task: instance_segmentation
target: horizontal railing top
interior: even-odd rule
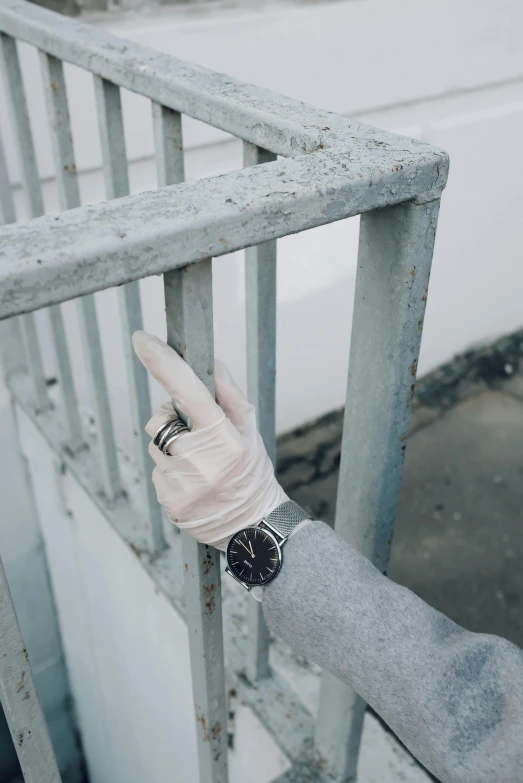
[[[430,146],[390,133],[376,129],[239,80],[175,58],[170,55],[147,48],[47,10],[24,0],[0,0],[0,30],[18,39],[25,41],[58,58],[97,74],[118,85],[279,155],[290,156],[330,148],[341,136],[345,145],[350,143],[355,161],[371,153],[381,155],[388,161],[395,155],[413,160],[426,157]]]
[[[325,152],[277,161],[208,178],[63,212],[59,215],[42,217],[25,224],[12,224],[0,228],[0,318],[5,318],[172,269],[212,256],[216,256],[368,211],[415,198],[420,193],[436,195],[444,185],[447,167],[445,154],[441,153],[440,165],[403,166],[398,162],[387,171],[374,171],[369,159],[364,174],[352,165],[352,153],[348,150],[344,152]]]

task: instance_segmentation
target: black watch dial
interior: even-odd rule
[[[274,536],[262,528],[247,528],[235,534],[229,542],[227,550],[227,560],[229,568],[236,577],[247,584],[252,586],[265,584],[273,579],[278,573],[281,563],[281,552]]]

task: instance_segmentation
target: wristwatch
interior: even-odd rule
[[[249,591],[256,586],[265,585],[277,576],[282,566],[282,549],[290,534],[301,522],[311,518],[299,505],[292,501],[286,501],[261,520],[256,526],[244,528],[233,535],[228,543],[226,556],[227,562],[226,572]]]

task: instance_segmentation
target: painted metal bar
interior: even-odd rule
[[[120,87],[94,74],[93,79],[94,83],[104,175],[106,195],[108,200],[126,196],[130,193],[125,137],[121,102]]]
[[[185,567],[185,594],[197,736],[200,783],[227,783],[227,720],[223,646],[223,638],[219,552],[213,548],[199,544],[187,534],[182,532],[182,551]],[[183,356],[210,390],[214,394],[214,356],[212,294],[212,260],[206,259],[197,264],[170,273],[164,276],[168,343]]]
[[[0,698],[23,774],[25,783],[60,783],[61,779],[44,716],[32,675],[29,659],[20,629],[3,566],[0,560],[0,648],[2,652],[0,656]]]
[[[140,487],[144,517],[145,545],[150,554],[155,554],[165,546],[162,515],[150,477],[153,466],[148,450],[149,438],[143,429],[151,414],[151,400],[147,372],[132,350],[132,332],[143,328],[142,307],[138,280],[118,288],[118,295],[124,352],[129,388],[133,429],[136,441],[136,453],[140,477]],[[106,193],[109,200],[128,195],[130,191],[120,88],[107,80],[94,75],[94,82]]]
[[[27,372],[21,327],[21,317],[15,317],[0,323],[0,353],[2,374],[5,380],[14,374],[20,372]],[[0,135],[0,224],[14,223],[16,216],[3,145]]]
[[[114,499],[121,489],[113,426],[108,394],[95,301],[91,295],[78,300],[78,315],[84,353],[87,362],[89,387],[97,425],[97,441],[102,488],[108,500]],[[48,115],[52,131],[51,137],[60,205],[64,211],[80,206],[80,198],[71,129],[70,125],[67,95],[62,62],[56,58],[41,52],[40,57]],[[51,319],[55,329],[54,333],[55,345],[62,376],[64,400],[70,428],[70,436],[79,446],[82,440],[76,395],[67,350],[67,341],[62,317],[56,308],[52,308]]]
[[[5,224],[14,223],[16,219],[14,204],[12,193],[2,140],[0,136],[0,223]]]
[[[152,101],[152,109],[153,127],[156,155],[156,160],[158,183],[159,188],[181,183],[185,181],[182,128],[182,118],[180,113]]]
[[[361,217],[358,264],[337,503],[335,529],[384,572],[388,563],[408,432],[439,206],[439,199],[424,204],[408,203],[369,213]],[[355,779],[365,705],[352,689],[324,671],[316,733],[316,748],[336,782]]]
[[[247,361],[247,387],[249,400],[255,405],[259,430],[270,458],[274,465],[276,460],[275,412],[276,355],[276,240],[271,240],[258,246],[247,248],[245,252]],[[250,681],[255,683],[270,674],[269,663],[270,634],[265,622],[261,604],[257,602],[250,602],[247,615],[248,629],[248,648],[245,661],[246,673]],[[247,167],[275,161],[277,156],[245,141],[243,147],[243,165]]]
[[[307,152],[328,150],[341,135],[350,143],[355,163],[371,149],[378,160],[381,152],[389,153],[393,158],[402,157],[407,149],[422,157],[427,146],[311,106],[299,101],[241,81],[225,74],[217,73],[107,33],[90,25],[84,25],[24,0],[0,0],[0,29],[15,37],[28,42],[60,59],[94,72],[118,85],[143,95],[156,102],[230,133],[277,154],[295,156]]]
[[[431,162],[415,167],[409,159],[398,156],[394,165],[380,157],[385,170],[370,175],[371,166],[361,161],[360,170],[356,172],[351,145],[349,140],[337,154],[323,152],[233,171],[218,177],[202,179],[65,212],[58,216],[41,218],[29,224],[1,227],[0,232],[0,319],[151,275],[162,273],[206,257],[219,256],[245,247],[414,198],[423,193],[424,200],[438,197],[445,183],[449,158],[443,153],[433,151]],[[411,176],[406,181],[402,174],[402,159]],[[60,232],[60,246],[55,240]]]
[[[121,493],[122,488],[115,441],[112,414],[110,408],[106,376],[94,296],[87,296],[80,299],[78,312],[82,344],[87,367],[87,371],[96,423],[96,438],[98,453],[101,488],[106,498],[110,502],[116,499]]]
[[[47,110],[51,131],[51,136],[56,182],[58,190],[60,207],[64,210],[80,205],[80,200],[69,118],[65,83],[62,62],[49,55],[39,52]],[[77,452],[83,442],[78,404],[62,311],[59,306],[54,306],[49,309],[61,393],[64,407],[67,445],[73,453]]]
[[[33,218],[44,214],[44,208],[25,93],[16,41],[8,35],[0,32],[0,56],[9,109],[17,144],[22,182],[29,216]],[[37,412],[44,412],[51,407],[34,316],[30,313],[20,318],[20,327],[28,374],[32,382],[34,406]],[[8,219],[4,222],[14,222],[14,211],[7,200]]]
[[[0,32],[0,53],[2,61],[2,67],[10,114],[16,139],[19,156],[20,172],[29,214],[30,217],[36,217],[44,214],[44,207],[27,104],[16,42],[12,37]]]

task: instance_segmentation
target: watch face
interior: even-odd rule
[[[247,528],[235,534],[230,540],[227,550],[227,560],[229,568],[236,577],[247,584],[252,586],[265,584],[276,576],[281,564],[281,552],[274,536],[270,533],[260,528]]]

